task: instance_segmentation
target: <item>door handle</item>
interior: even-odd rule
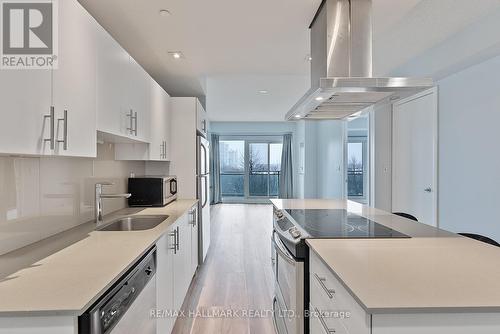
[[[50,142],[50,149],[53,150],[55,149],[55,110],[54,106],[50,106],[50,111],[48,115],[44,115],[44,120],[49,119],[50,123],[50,138],[46,139],[44,139],[44,142]]]
[[[64,110],[63,118],[59,118],[58,121],[58,122],[62,121],[64,123],[63,132],[63,140],[57,140],[58,143],[63,143],[63,149],[66,150],[67,150],[68,146],[68,110]]]
[[[205,195],[204,202],[202,203],[202,207],[203,209],[206,205],[208,201],[208,179],[205,175],[203,178],[205,183],[205,192],[204,190]]]
[[[432,188],[430,187],[428,187],[423,190],[426,192],[431,193],[432,192]]]

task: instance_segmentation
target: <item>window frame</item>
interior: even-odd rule
[[[219,139],[221,141],[244,141],[244,191],[244,196],[222,196],[222,203],[249,202],[267,202],[267,199],[272,198],[278,198],[280,195],[272,196],[270,194],[270,177],[271,173],[270,168],[270,156],[271,152],[270,147],[271,144],[283,144],[283,136],[281,135],[221,135]],[[250,172],[249,163],[250,145],[253,144],[267,144],[267,170],[266,172],[268,177],[267,188],[267,195],[250,195]],[[281,173],[281,167],[280,169],[280,175]]]

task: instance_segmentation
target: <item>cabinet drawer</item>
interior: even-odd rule
[[[345,327],[349,333],[358,334],[370,333],[370,328],[371,324],[370,317],[345,288],[342,284],[323,263],[316,254],[311,252],[310,259],[310,300],[312,304],[325,311],[332,311],[339,312],[339,320]]]
[[[310,304],[309,306],[310,312],[309,325],[310,323],[309,334],[350,334],[342,323],[337,318],[333,317],[329,311],[325,311],[321,308]]]

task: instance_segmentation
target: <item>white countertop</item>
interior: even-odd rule
[[[81,314],[91,305],[129,269],[167,230],[169,226],[173,224],[195,204],[198,200],[178,200],[164,207],[145,209],[135,214],[158,215],[169,215],[168,219],[153,229],[142,231],[113,232],[109,231],[93,231],[83,236],[80,240],[33,264],[28,264],[23,268],[0,280],[0,316],[49,315],[67,315],[76,316]],[[30,249],[29,253],[36,253],[36,249]]]
[[[348,201],[320,200],[273,200],[273,204],[279,209],[292,208],[298,209],[309,208],[344,208],[410,235],[410,239],[310,239],[306,241],[310,249],[320,257],[324,263],[341,282],[362,307],[369,313],[449,312],[500,312],[500,248],[408,220],[385,212]]]

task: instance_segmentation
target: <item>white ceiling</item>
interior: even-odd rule
[[[150,0],[146,1],[128,0],[79,0],[97,19],[145,68],[173,96],[207,96],[207,109],[211,120],[222,121],[281,121],[288,110],[303,94],[309,87],[309,64],[305,59],[309,51],[309,35],[308,26],[321,0],[204,0]],[[430,72],[425,74],[434,75],[450,64],[450,60],[442,56],[437,63],[431,50],[455,37],[455,49],[461,41],[456,36],[470,27],[481,23],[487,16],[500,11],[500,0],[373,0],[374,44],[374,74],[379,75],[397,74],[416,64]],[[496,30],[487,43],[477,43],[474,48],[491,47],[500,37]],[[176,61],[167,55],[167,51],[182,51],[186,58]],[[158,12],[163,8],[172,12],[171,16],[161,17]],[[260,94],[258,90],[267,90],[269,94]],[[417,59],[430,59],[425,62],[418,63]],[[478,50],[467,50],[472,55]],[[457,58],[456,63],[466,63]],[[483,31],[489,27],[484,24]]]

